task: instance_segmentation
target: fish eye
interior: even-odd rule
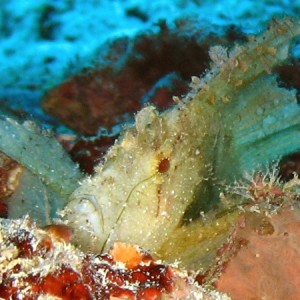
[[[165,173],[169,170],[170,166],[170,162],[168,158],[163,158],[159,163],[158,168],[158,172],[161,173]]]

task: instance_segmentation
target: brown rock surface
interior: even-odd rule
[[[228,247],[224,250],[223,259],[226,255],[229,261],[222,261],[222,269],[220,277],[215,284],[218,290],[228,293],[234,300],[272,299],[273,300],[295,300],[300,299],[300,213],[299,207],[288,207],[267,218],[257,213],[247,214],[241,218],[239,223],[236,228]]]

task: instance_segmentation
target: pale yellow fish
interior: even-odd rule
[[[178,104],[160,115],[152,106],[146,107],[136,114],[135,125],[125,130],[122,136],[105,157],[105,162],[99,165],[94,176],[85,179],[71,196],[70,202],[62,213],[64,222],[75,228],[75,241],[82,247],[96,252],[105,251],[116,241],[121,241],[138,244],[154,253],[158,251],[175,230],[190,218],[197,217],[202,211],[207,212],[219,201],[220,186],[231,183],[245,172],[264,167],[275,159],[300,148],[300,111],[295,96],[295,92],[277,87],[276,77],[272,73],[273,69],[287,60],[294,38],[300,34],[300,21],[287,18],[272,23],[269,30],[245,44],[237,46],[228,51],[220,47],[211,49],[212,67],[202,79],[194,77],[191,84],[192,88],[191,92],[181,99],[177,99]]]

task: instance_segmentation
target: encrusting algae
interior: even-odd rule
[[[39,229],[28,217],[17,220],[1,220],[0,225],[0,295],[1,299],[24,299],[28,300],[39,299],[62,299],[66,300],[81,299],[89,300],[94,299],[109,300],[116,299],[178,299],[229,300],[229,296],[213,291],[208,291],[196,284],[191,276],[184,271],[179,270],[176,266],[167,265],[153,259],[150,254],[135,246],[119,243],[115,244],[113,249],[108,254],[98,255],[85,254],[50,231]]]
[[[235,188],[228,194],[223,192],[238,179],[254,171],[266,172],[269,165],[283,156],[299,150],[300,111],[296,97],[296,91],[279,87],[273,70],[284,63],[289,57],[294,41],[300,33],[300,20],[286,18],[282,20],[274,20],[267,31],[258,37],[250,37],[248,42],[243,45],[237,45],[230,50],[217,46],[209,50],[212,60],[211,69],[201,78],[193,77],[190,92],[182,98],[174,97],[175,105],[163,113],[158,113],[154,106],[147,106],[136,114],[134,125],[127,128],[96,169],[96,175],[83,179],[78,186],[78,180],[83,177],[78,170],[64,155],[62,148],[55,144],[54,139],[33,128],[32,124],[22,125],[8,119],[1,119],[4,128],[0,143],[0,150],[19,162],[29,172],[35,187],[32,191],[23,187],[19,199],[32,195],[38,206],[30,215],[42,225],[52,222],[69,226],[73,229],[74,236],[72,242],[83,250],[99,254],[108,251],[117,242],[137,245],[164,261],[173,262],[179,259],[182,267],[192,270],[201,270],[198,282],[213,285],[220,274],[218,262],[225,262],[229,256],[226,246],[234,240],[237,227],[246,212],[250,220],[258,218],[262,225],[258,230],[266,234],[272,234],[272,215],[282,209],[286,210],[298,205],[297,194],[299,183],[296,177],[293,182],[280,185],[277,180],[267,180],[258,173],[250,184]],[[23,146],[31,143],[38,149],[36,160],[32,159]],[[44,161],[44,152],[49,148],[47,141],[51,141],[51,150],[55,157]],[[20,201],[19,216],[26,213],[28,207]],[[20,137],[11,144],[12,134]],[[33,196],[38,191],[42,191],[37,198]],[[221,280],[216,284],[221,286]]]

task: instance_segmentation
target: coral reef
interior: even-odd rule
[[[95,255],[84,254],[67,242],[61,236],[61,231],[64,238],[64,231],[60,228],[56,231],[60,234],[53,234],[53,230],[39,230],[29,218],[14,221],[2,220],[0,224],[0,251],[1,255],[0,264],[0,297],[6,299],[55,299],[97,299],[133,299],[137,300],[164,299],[190,299],[225,300],[230,299],[224,294],[207,291],[197,285],[187,273],[173,266],[164,264],[154,260],[149,254],[134,246],[123,244],[116,244],[109,254]]]
[[[72,163],[54,137],[39,129],[31,122],[20,123],[8,118],[0,118],[0,150],[21,165],[24,171],[13,186],[11,195],[5,194],[9,217],[19,217],[28,212],[40,225],[55,223],[41,230],[28,218],[1,221],[1,272],[0,295],[5,298],[17,298],[27,292],[29,299],[48,294],[65,299],[79,298],[136,299],[228,299],[225,295],[206,291],[194,282],[193,277],[171,265],[160,263],[159,258],[172,263],[179,258],[182,267],[199,272],[196,278],[201,284],[227,292],[234,299],[257,297],[296,297],[298,287],[294,281],[287,282],[279,273],[289,277],[298,272],[299,267],[296,263],[299,238],[299,179],[295,178],[286,183],[280,183],[276,173],[266,177],[262,175],[276,159],[299,150],[299,133],[300,121],[296,90],[283,88],[275,73],[290,56],[290,50],[300,33],[299,19],[286,18],[273,21],[266,32],[230,49],[220,46],[210,47],[211,68],[201,78],[193,77],[190,92],[184,97],[174,96],[175,105],[161,113],[149,104],[135,115],[135,123],[127,126],[96,168],[93,176],[84,178],[76,166]],[[289,179],[292,171],[298,169],[295,155],[296,166],[291,166],[289,155],[281,166],[282,181]],[[74,145],[73,136],[65,136],[65,146],[74,150],[75,156],[88,146]],[[260,170],[248,184],[234,184],[235,180],[254,170]],[[272,263],[276,256],[270,255],[273,244],[286,260]],[[148,88],[154,85],[155,91],[160,92],[157,82],[163,74],[155,75]],[[102,143],[92,139],[91,150],[101,152]],[[11,177],[5,175],[4,191]],[[279,282],[280,288],[272,289]],[[84,254],[83,250],[95,253]]]
[[[0,2],[0,37],[1,41],[0,54],[1,65],[0,74],[1,79],[0,88],[1,113],[9,112],[43,121],[58,130],[64,130],[56,120],[43,112],[40,105],[43,92],[53,85],[65,81],[71,74],[75,74],[86,67],[90,68],[95,63],[106,59],[102,52],[111,41],[121,37],[134,37],[137,33],[155,30],[155,24],[164,19],[170,25],[177,19],[189,20],[192,16],[200,21],[199,28],[216,27],[223,27],[229,25],[237,25],[244,33],[252,33],[260,31],[273,17],[280,17],[284,13],[297,16],[299,12],[299,3],[295,1],[246,1],[242,3],[236,0],[196,1],[177,0],[171,2],[167,0],[154,0],[150,2],[133,0],[115,1],[104,0],[88,2],[80,0],[49,2],[48,0],[34,1],[12,0],[8,2],[4,1]],[[187,28],[188,34],[192,32]]]

